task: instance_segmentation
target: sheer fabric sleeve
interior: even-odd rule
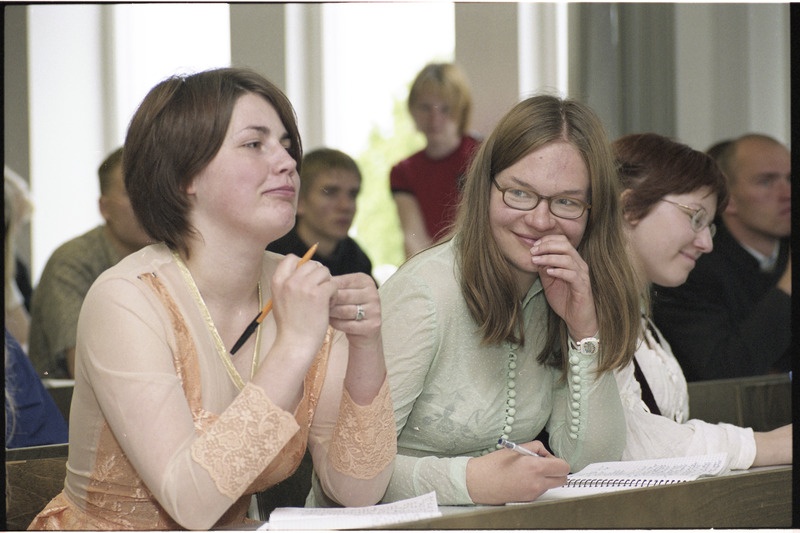
[[[208,529],[215,523],[298,430],[294,417],[271,403],[262,389],[250,384],[201,434],[195,426],[191,411],[173,363],[173,353],[176,348],[170,316],[144,287],[130,280],[107,278],[93,286],[86,298],[78,325],[77,388],[82,380],[90,386],[102,416],[138,474],[160,504],[181,526],[191,529]]]
[[[571,471],[575,472],[594,462],[615,461],[621,458],[625,443],[625,421],[616,382],[611,371],[598,376],[596,369],[596,357],[584,355],[570,348],[568,370],[565,382],[558,379],[553,385],[555,393],[553,411],[547,427],[551,447],[555,455],[570,463]]]
[[[324,493],[319,500],[346,506],[362,506],[375,504],[382,498],[391,475],[396,449],[391,400],[388,383],[385,378],[378,394],[368,406],[357,405],[350,397],[343,385],[348,362],[348,343],[344,334],[336,332],[332,345],[328,366],[318,405],[309,434],[309,447],[320,486]]]
[[[679,423],[667,417],[651,413],[641,399],[641,387],[634,376],[633,364],[614,372],[619,388],[627,425],[626,445],[622,460],[635,460],[698,455],[721,452],[728,453],[730,469],[747,469],[752,465],[756,454],[756,448],[753,430],[724,423],[714,424],[694,419],[684,423]]]

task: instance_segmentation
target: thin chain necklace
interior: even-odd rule
[[[177,251],[173,250],[172,253],[183,277],[202,315],[215,344],[218,356],[235,386],[241,391],[244,387],[245,383],[241,376],[233,364],[215,325],[214,324],[209,311],[189,270]],[[258,367],[258,355],[260,346],[261,334],[261,324],[259,324],[256,330],[256,334],[255,345],[251,367],[250,379],[252,379]],[[262,294],[260,280],[257,285],[259,305],[260,310],[262,307]]]

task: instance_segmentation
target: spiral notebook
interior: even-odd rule
[[[727,468],[728,458],[726,453],[719,453],[706,455],[649,460],[608,462],[591,464],[580,471],[569,475],[566,487],[591,487],[620,486],[641,487],[663,485],[694,480],[703,477],[721,475]]]

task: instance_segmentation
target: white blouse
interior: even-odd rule
[[[623,369],[614,372],[622,401],[627,427],[626,444],[622,460],[633,460],[696,455],[720,452],[727,452],[729,456],[729,469],[747,469],[753,464],[756,452],[754,433],[751,428],[743,428],[726,423],[712,424],[698,420],[689,420],[688,389],[682,370],[669,345],[654,324],[648,318],[643,318],[644,339],[640,340],[635,356],[661,412],[661,416],[651,413],[642,398],[641,386],[634,376],[634,363],[630,364]]]

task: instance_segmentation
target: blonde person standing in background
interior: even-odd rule
[[[472,104],[469,85],[465,75],[457,65],[448,63],[434,63],[426,66],[419,72],[412,85],[408,101],[408,108],[417,129],[425,136],[426,148],[395,164],[390,173],[390,185],[404,235],[404,248],[407,258],[429,246],[444,235],[454,220],[464,174],[479,142],[467,132],[471,115]]]

